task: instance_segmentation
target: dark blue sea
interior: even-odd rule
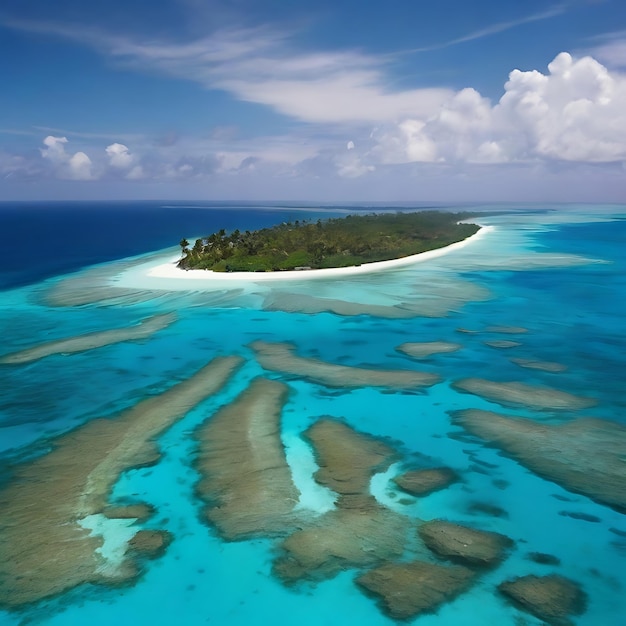
[[[340,274],[288,277],[213,277],[210,272],[177,272],[178,242],[225,229],[253,230],[285,221],[343,216],[348,212],[430,208],[343,206],[145,202],[141,203],[0,203],[0,498],[0,624],[91,625],[303,625],[361,624],[386,626],[396,622],[382,598],[354,581],[372,569],[417,560],[445,568],[460,563],[422,545],[414,531],[427,521],[444,520],[473,529],[504,534],[513,542],[489,568],[463,562],[473,573],[472,583],[462,590],[441,589],[440,599],[404,622],[422,626],[538,626],[549,621],[510,601],[497,586],[520,577],[557,575],[571,581],[585,599],[566,618],[583,626],[626,624],[626,521],[621,493],[626,493],[626,336],[623,311],[626,300],[626,206],[542,205],[438,207],[447,210],[473,210],[482,230],[462,246],[402,266]],[[315,473],[326,460],[304,431],[329,416],[370,441],[382,442],[396,451],[393,460],[372,468],[367,492],[377,504],[361,512],[366,518],[383,509],[392,529],[404,524],[414,529],[402,552],[377,558],[381,536],[337,526],[342,500]],[[293,505],[301,527],[319,532],[297,581],[287,584],[277,564],[293,542],[294,527],[260,527],[248,537],[229,536],[233,529],[207,519],[206,511],[244,498],[240,516],[281,506],[279,493],[264,501],[263,480],[282,462],[300,495]],[[240,444],[221,458],[219,445],[210,451],[211,471],[201,470],[200,426],[220,422],[233,402],[242,407],[260,377],[286,385],[278,432],[244,431]],[[242,357],[242,365],[214,395],[191,403],[153,437],[147,429],[151,419],[161,419],[158,404],[147,421],[141,407],[189,380],[206,364],[230,356]],[[459,480],[427,495],[410,495],[392,480],[407,470],[449,467]],[[147,462],[142,448],[117,466],[122,444],[103,447],[105,433],[135,419],[128,450],[142,437],[159,452]],[[133,553],[133,537],[141,530],[168,531],[171,543],[150,558]],[[147,503],[154,511],[148,518],[105,516],[99,497],[109,506]],[[436,382],[414,389],[394,387],[394,372],[436,374]],[[200,496],[200,484],[217,480],[223,470],[231,482],[210,502]],[[417,358],[406,355],[404,344],[448,346]],[[147,334],[132,336],[140,324],[152,319],[167,321]],[[266,360],[260,349],[286,349],[290,356]],[[272,467],[248,464],[271,453],[277,457]],[[78,543],[55,543],[70,528]],[[261,424],[269,412],[261,407],[250,424]],[[330,558],[324,550],[338,537],[344,537]],[[86,537],[94,540],[90,551],[75,549]]]

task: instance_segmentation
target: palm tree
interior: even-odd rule
[[[184,238],[178,243],[181,247],[181,257],[185,255],[188,251],[189,241]]]

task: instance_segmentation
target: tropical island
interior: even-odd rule
[[[468,238],[480,229],[479,225],[460,222],[471,218],[471,213],[451,213],[436,211],[422,211],[405,213],[375,213],[323,220],[297,220],[258,230],[242,232],[235,230],[228,234],[224,229],[196,240],[192,248],[186,238],[180,241],[182,256],[177,265],[182,269],[204,269],[219,272],[263,272],[336,268],[353,266],[401,258],[444,247]]]

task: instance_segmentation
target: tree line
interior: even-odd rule
[[[196,240],[193,246],[184,238],[180,242],[182,256],[177,266],[185,269],[207,269],[215,271],[272,271],[342,267],[402,257],[445,246],[467,238],[479,229],[478,225],[458,222],[470,218],[469,213],[450,213],[435,211],[404,213],[376,213],[323,220],[299,220],[284,222],[275,226],[254,231],[236,229],[228,234],[224,229]]]

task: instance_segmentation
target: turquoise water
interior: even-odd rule
[[[156,466],[125,472],[115,486],[112,501],[130,499],[152,503],[158,511],[144,527],[168,529],[175,537],[164,556],[147,563],[145,573],[134,585],[118,588],[90,585],[15,611],[0,611],[0,624],[34,623],[47,625],[172,624],[380,625],[393,624],[354,584],[355,570],[346,570],[334,579],[287,590],[270,572],[277,543],[270,539],[225,543],[200,518],[201,504],[193,493],[198,476],[192,464],[197,445],[191,435],[197,425],[232,400],[258,375],[287,381],[291,391],[283,416],[283,441],[290,444],[321,415],[340,417],[357,430],[395,441],[405,459],[428,466],[449,465],[463,480],[407,505],[385,477],[378,477],[372,487],[382,503],[406,515],[424,520],[442,518],[509,535],[517,544],[503,564],[484,574],[470,591],[413,623],[426,626],[542,624],[540,620],[509,605],[494,589],[503,580],[516,576],[557,572],[578,582],[589,596],[587,611],[573,622],[583,625],[626,624],[626,539],[609,529],[626,530],[626,516],[542,478],[479,439],[462,437],[463,429],[451,423],[449,411],[467,408],[485,409],[551,423],[592,416],[625,424],[626,334],[623,329],[623,304],[626,300],[626,206],[566,208],[480,217],[479,222],[496,228],[458,251],[414,266],[350,278],[224,286],[169,279],[141,283],[142,271],[171,257],[170,250],[99,266],[97,277],[90,268],[0,293],[0,324],[4,331],[3,354],[57,338],[133,324],[149,315],[177,310],[179,321],[147,340],[121,343],[70,355],[53,355],[27,365],[1,366],[0,451],[7,464],[46,452],[49,441],[94,418],[113,415],[185,378],[216,355],[240,354],[247,363],[223,391],[193,409],[157,441],[164,456]],[[412,369],[439,374],[441,382],[419,393],[389,393],[379,388],[334,389],[260,368],[247,344],[257,339],[294,343],[298,354],[338,364],[379,369]],[[465,376],[546,386],[599,400],[591,409],[553,413],[511,408],[454,390],[449,384]],[[276,294],[310,295],[362,306],[360,316],[266,310],[269,297]],[[400,343],[436,340],[460,342],[462,350],[417,361],[394,350]],[[107,286],[79,306],[53,305],[48,297],[57,286],[87,291],[91,286]],[[561,363],[569,368],[561,374],[522,368],[509,360],[513,357]],[[416,302],[413,316],[404,320],[386,316],[385,308]],[[530,551],[548,553],[560,558],[560,566],[539,565],[525,558]],[[499,326],[522,326],[529,332],[513,335],[487,329]],[[494,348],[483,342],[506,339],[522,344],[508,349]],[[588,516],[593,521],[561,515],[563,511]],[[121,285],[126,289],[116,300],[109,299]],[[375,315],[366,313],[369,305],[379,305]],[[293,453],[291,464],[307,461]]]

